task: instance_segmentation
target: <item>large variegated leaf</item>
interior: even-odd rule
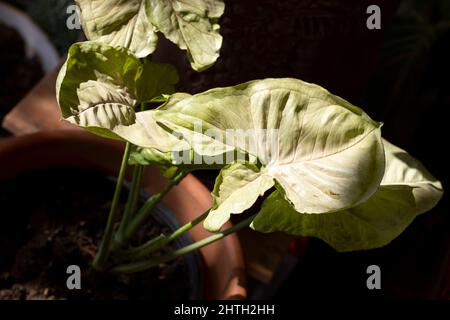
[[[220,0],[111,0],[107,1],[99,0],[77,0],[81,13],[83,28],[88,39],[101,41],[114,46],[126,47],[138,57],[145,57],[155,50],[158,39],[156,33],[161,32],[168,39],[187,52],[190,61],[193,68],[198,71],[208,68],[217,60],[222,42],[222,38],[219,32],[218,20],[224,11],[224,3]]]
[[[138,57],[145,57],[154,51],[158,40],[156,32],[156,28],[149,20],[146,13],[146,1],[142,0],[76,0],[81,12],[81,20],[85,34],[88,39],[100,41],[111,45],[115,47],[124,47],[130,50]]]
[[[367,201],[355,207],[342,211],[320,215],[305,214],[295,211],[290,203],[280,191],[276,191],[266,199],[260,212],[252,223],[254,229],[263,232],[281,231],[297,235],[312,236],[320,238],[339,251],[348,251],[374,248],[384,246],[398,236],[413,220],[416,216],[433,208],[441,197],[443,192],[441,184],[415,159],[406,152],[384,140],[386,155],[386,170],[380,187],[374,195]]]
[[[384,170],[384,154],[380,133],[379,124],[373,121],[360,109],[320,87],[297,80],[285,78],[254,81],[233,87],[215,89],[182,99],[170,100],[155,113],[158,122],[183,135],[197,153],[208,156],[223,154],[238,149],[255,156],[262,164],[260,175],[271,177],[280,185],[297,211],[308,213],[327,213],[354,206],[367,200],[377,189],[382,178]],[[229,217],[229,207],[219,206],[214,213],[215,217]],[[220,223],[213,223],[210,218],[207,224],[210,230],[218,230]],[[241,197],[253,197],[248,193],[242,192]],[[244,134],[249,139],[242,139]],[[253,187],[255,193],[259,190]]]
[[[61,70],[57,80],[57,97],[61,110],[64,119],[79,126],[84,127],[95,133],[112,138],[121,138],[139,145],[151,147],[158,146],[166,151],[173,150],[181,142],[155,123],[152,111],[140,112],[136,113],[135,108],[157,96],[164,94],[172,93],[178,78],[176,71],[172,66],[165,64],[157,64],[146,60],[142,62],[124,48],[115,48],[105,44],[94,42],[84,42],[72,45],[69,51],[67,60]]]

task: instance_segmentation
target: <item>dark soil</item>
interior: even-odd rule
[[[0,299],[79,299],[83,300],[128,299],[176,300],[189,298],[190,287],[188,270],[184,258],[148,271],[130,275],[114,275],[106,273],[97,273],[90,268],[90,263],[95,254],[106,221],[114,186],[113,181],[97,173],[72,169],[54,170],[30,174],[0,185],[0,203],[2,214],[2,221],[0,225],[0,248],[2,257],[0,261]],[[65,282],[69,276],[66,272],[69,265],[78,265],[81,269],[81,290],[68,290]],[[137,237],[136,242],[169,231],[167,227],[163,227],[151,220]]]
[[[0,121],[29,91],[42,77],[44,74],[38,57],[27,58],[25,50],[25,45],[23,39],[17,31],[0,23],[0,113]]]

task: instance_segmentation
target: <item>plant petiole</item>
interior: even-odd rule
[[[111,269],[112,272],[117,273],[131,273],[143,271],[167,262],[175,259],[181,256],[188,254],[208,245],[224,238],[230,234],[238,231],[246,227],[248,227],[255,217],[256,214],[249,217],[235,225],[223,231],[196,242],[192,244],[176,250],[164,255],[147,260],[117,266]]]

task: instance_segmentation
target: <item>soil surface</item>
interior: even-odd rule
[[[94,272],[89,266],[95,254],[107,217],[114,186],[113,181],[97,173],[82,170],[66,169],[52,169],[54,170],[30,174],[0,185],[0,201],[2,216],[0,227],[0,248],[2,255],[0,262],[0,299],[44,299],[49,300],[70,299],[93,300],[116,299],[131,299],[176,300],[189,298],[190,287],[187,266],[183,258],[145,272],[131,275],[115,275]],[[155,221],[150,221],[136,238],[137,243],[154,236],[168,232],[167,227],[163,227]],[[66,281],[69,276],[66,272],[69,265],[78,265],[81,269],[81,290],[67,290]],[[125,193],[122,197],[122,208],[126,197]]]

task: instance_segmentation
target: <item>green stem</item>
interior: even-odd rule
[[[124,212],[118,231],[116,232],[115,241],[119,246],[124,246],[124,236],[125,230],[131,220],[133,215],[136,211],[143,174],[143,166],[137,164],[134,168],[131,187]]]
[[[159,236],[153,239],[152,239],[140,246],[126,251],[121,253],[121,258],[131,258],[135,259],[139,258],[143,258],[149,255],[154,252],[159,250],[184,234],[202,221],[206,218],[210,211],[211,210],[207,210],[207,211],[192,221],[182,226],[176,230],[168,236]]]
[[[203,247],[222,239],[230,234],[250,225],[256,215],[256,214],[221,232],[196,242],[192,244],[164,255],[148,260],[127,264],[114,267],[111,271],[118,273],[131,273],[143,271],[172,260],[197,250]]]
[[[168,184],[158,193],[151,196],[137,213],[133,219],[128,225],[125,230],[123,239],[124,243],[128,243],[140,227],[148,218],[152,213],[154,208],[169,191],[176,185],[186,176],[188,172],[184,171],[180,171],[174,178],[170,179]]]
[[[110,251],[111,243],[113,235],[114,224],[117,218],[117,209],[125,176],[128,160],[130,153],[130,143],[127,142],[125,148],[119,173],[111,206],[108,218],[107,223],[103,236],[103,238],[96,256],[93,262],[93,268],[99,270],[103,269],[106,262],[108,258]]]

